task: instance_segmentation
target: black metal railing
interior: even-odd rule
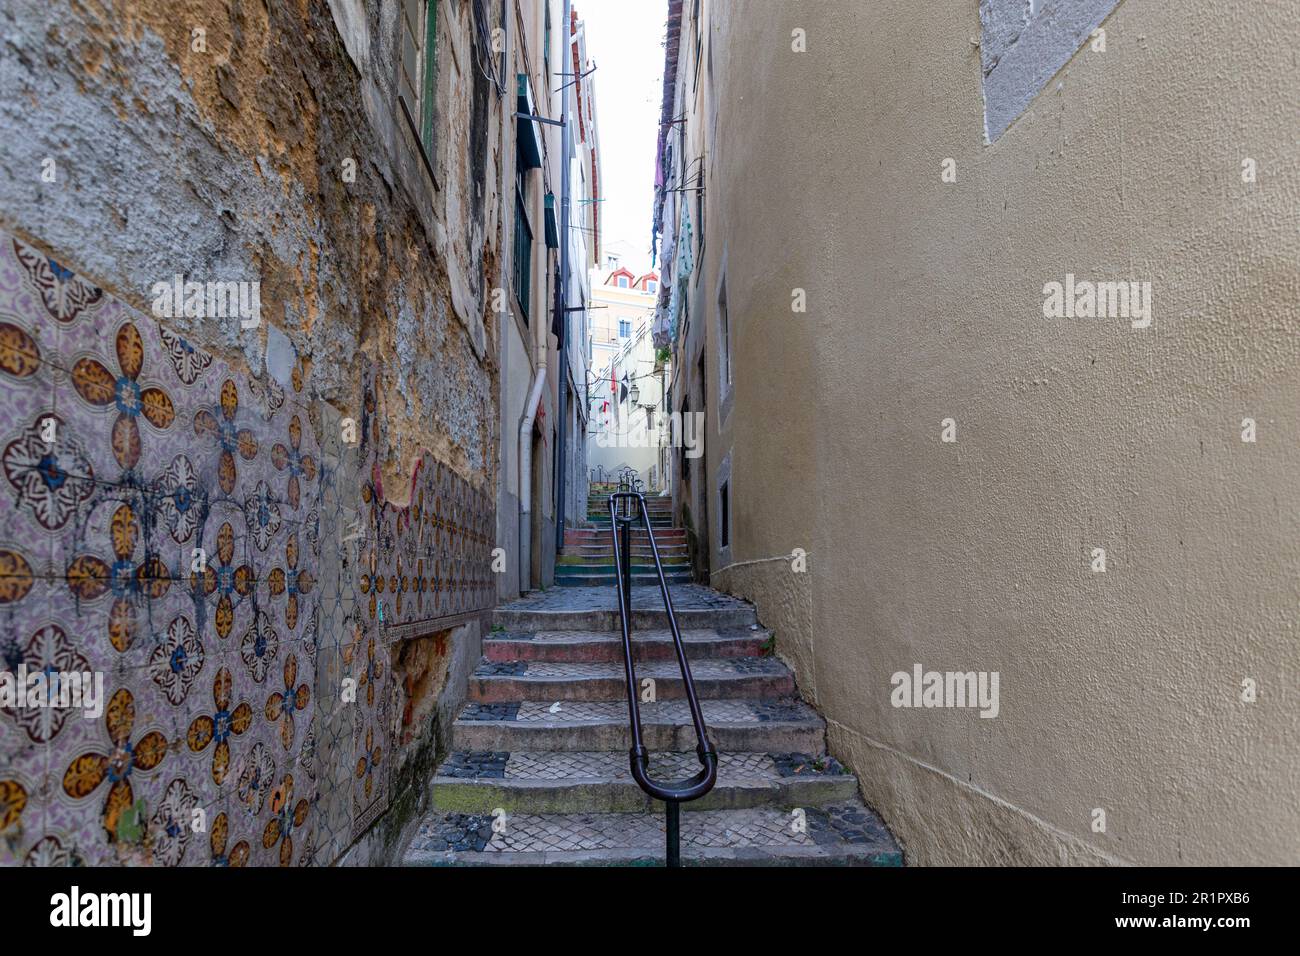
[[[680,804],[707,795],[717,781],[717,754],[709,740],[656,543],[653,528],[644,495],[636,491],[620,491],[610,496],[609,503],[613,541],[632,746],[629,753],[632,777],[646,794],[665,802],[666,826],[666,864],[671,867],[680,866]],[[692,778],[672,783],[661,783],[651,779],[648,768],[649,756],[643,742],[632,642],[632,526],[638,519],[643,521],[681,674],[697,742],[696,750],[701,770]]]

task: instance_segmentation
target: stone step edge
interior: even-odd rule
[[[431,859],[453,860],[459,855],[507,856],[519,861],[530,856],[574,855],[578,857],[652,859],[664,851],[664,822],[662,814],[577,812],[506,815],[504,822],[497,814],[425,812],[398,853],[401,859],[417,853]],[[807,809],[804,815],[773,807],[703,811],[683,817],[683,856],[763,859],[862,855],[897,864],[902,862],[900,847],[883,819],[858,797]]]
[[[611,631],[622,627],[618,610],[550,610],[497,608],[493,613],[492,622],[509,630],[520,631],[590,630],[599,631]],[[680,628],[688,628],[747,626],[758,622],[756,612],[752,607],[738,608],[673,608]],[[667,615],[663,609],[639,608],[632,611],[632,625],[634,629],[659,629],[667,626]]]
[[[612,549],[592,549],[592,553],[583,553],[579,554],[560,552],[556,562],[557,566],[614,566],[615,556]],[[647,550],[644,554],[632,553],[633,567],[654,567],[654,553]],[[689,563],[689,555],[685,553],[677,554],[666,554],[661,550],[658,555],[664,565]]]
[[[562,588],[570,588],[600,586],[614,587],[616,580],[613,576],[605,577],[577,576],[579,577],[561,577],[556,579],[555,586]],[[692,579],[689,575],[665,575],[666,582],[670,584],[682,584],[691,583]],[[651,577],[633,576],[632,583],[637,586],[656,584],[658,577]]]
[[[563,710],[552,719],[540,720],[494,719],[463,720],[462,714],[479,702],[468,701],[457,714],[452,726],[470,729],[478,727],[536,729],[551,731],[604,727],[627,728],[628,718],[624,711],[607,718],[572,720],[563,719]],[[715,729],[760,730],[767,728],[825,730],[825,721],[815,710],[805,714],[787,718],[762,720],[757,718],[731,721],[711,720],[706,716],[706,725],[711,735]],[[689,716],[684,714],[681,720],[662,720],[656,713],[642,713],[642,728],[655,726],[693,728]],[[543,751],[554,748],[531,746],[527,747],[503,748],[512,751]],[[610,701],[573,700],[558,702],[562,704],[599,703],[605,704]],[[754,698],[759,703],[779,703],[785,698]],[[723,747],[724,751],[751,752],[755,748],[737,747]],[[455,750],[473,750],[486,748],[470,747],[452,743]],[[761,748],[762,752],[771,752],[771,748]]]
[[[469,677],[467,700],[473,703],[557,702],[592,701],[608,702],[626,699],[625,677],[621,674],[571,677],[543,677],[524,675],[473,675]],[[693,675],[693,682],[700,697],[720,700],[757,699],[790,695],[795,691],[793,675],[788,672],[780,674],[730,674],[715,676]],[[663,700],[679,700],[685,697],[685,681],[679,675],[655,678],[658,699]],[[638,680],[643,680],[646,675],[638,674]]]
[[[569,637],[562,641],[555,640],[539,641],[530,636],[534,631],[490,631],[484,634],[484,641],[509,641],[514,644],[600,644],[604,641],[623,642],[623,632],[617,628],[606,631],[589,631],[582,627],[572,631],[558,629],[541,633],[563,633]],[[765,640],[772,636],[770,627],[725,627],[721,629],[714,627],[681,627],[681,639],[685,644],[695,643],[704,644],[708,641],[729,640],[747,640],[751,637],[760,637]],[[632,644],[651,644],[672,641],[672,633],[664,626],[653,631],[638,631],[632,635]],[[761,653],[752,657],[762,657]]]
[[[585,570],[581,572],[559,573],[557,568],[556,580],[562,579],[572,582],[608,583],[616,578],[615,572],[598,570],[597,571]],[[664,576],[670,583],[679,584],[692,583],[692,573],[688,566],[677,569],[665,567]],[[634,585],[652,585],[658,583],[658,572],[636,569],[631,575]]]
[[[430,781],[431,808],[445,812],[488,813],[499,807],[509,812],[544,813],[588,812],[653,812],[661,807],[629,777],[578,775],[561,778],[503,777],[481,778],[436,775]],[[830,772],[803,776],[773,777],[729,776],[722,771],[713,790],[703,798],[683,804],[685,810],[745,809],[778,807],[787,808],[818,806],[858,799],[857,777],[848,772]]]
[[[858,867],[901,867],[902,850],[883,846],[846,844],[842,846],[787,847],[775,849],[752,848],[730,849],[682,849],[681,865],[693,867],[729,867],[744,866],[767,867],[793,866]],[[600,866],[655,867],[664,865],[661,847],[657,856],[648,850],[613,850],[524,852],[467,852],[438,854],[412,850],[402,858],[401,866],[558,866],[569,867]]]
[[[630,744],[630,734],[625,717],[621,720],[575,721],[456,720],[452,726],[452,745],[459,750],[592,752],[599,751],[626,752]],[[825,725],[823,719],[804,719],[709,723],[709,738],[718,749],[734,752],[799,752],[820,755],[826,752]],[[652,750],[672,750],[691,749],[696,745],[693,728],[687,719],[681,723],[648,721],[642,726],[645,745]]]
[[[563,571],[573,576],[608,576],[614,573],[616,568],[615,564],[585,563],[556,563],[556,573]],[[664,562],[663,567],[665,575],[674,574],[691,574],[688,562]],[[652,562],[644,564],[633,564],[631,569],[634,576],[658,575],[656,567]]]
[[[483,640],[483,657],[498,664],[512,661],[565,662],[616,662],[622,660],[622,638],[619,632],[576,632],[567,632],[563,639],[542,641],[532,640],[526,636],[504,632],[490,632]],[[757,657],[768,656],[764,650],[772,639],[771,631],[760,629],[707,629],[682,632],[683,644],[691,662],[708,658]],[[638,662],[672,659],[675,655],[674,643],[669,633],[647,635],[632,635],[634,656]]]

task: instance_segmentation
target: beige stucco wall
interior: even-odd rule
[[[864,795],[892,825],[913,863],[1083,862],[1201,864],[1300,863],[1300,717],[1297,664],[1300,308],[1300,178],[1294,163],[1297,23],[1288,3],[1124,1],[1106,22],[1107,52],[1080,51],[995,144],[984,146],[977,3],[894,0],[787,5],[739,0],[713,9],[719,123],[710,177],[707,288],[713,290],[724,241],[738,373],[729,431],[711,432],[710,469],[730,449],[735,521],[732,554],[714,556],[715,582],[752,595],[831,723],[831,746],[860,773]],[[926,669],[1000,672],[1001,716],[983,720],[972,710],[907,710],[890,706],[890,675],[920,662]],[[1153,283],[1154,324],[1142,331],[1121,319],[1043,319],[1043,286],[1066,275]],[[809,550],[808,585],[787,583],[788,564],[754,562],[798,547]],[[790,30],[808,30],[808,53],[790,52]],[[794,287],[808,290],[808,314],[790,312]],[[1258,420],[1258,443],[1240,441],[1242,418]],[[1107,549],[1107,573],[1089,571],[1092,548]],[[1259,182],[1242,184],[1243,158],[1258,160]],[[1259,682],[1257,702],[1238,700],[1244,677]],[[957,443],[940,442],[941,420],[956,419]],[[957,160],[958,182],[940,182],[944,158]],[[791,596],[807,588],[808,614],[791,611]],[[1107,832],[1092,832],[1093,808],[1106,810]]]

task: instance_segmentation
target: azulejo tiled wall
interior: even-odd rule
[[[343,441],[337,412],[312,400],[301,362],[286,385],[241,374],[22,242],[0,235],[0,670],[92,671],[104,674],[104,713],[94,721],[69,708],[0,707],[0,864],[12,864],[299,865],[332,862],[387,806],[394,723],[402,691],[392,679],[390,649],[396,642],[465,620],[491,606],[492,500],[442,464],[425,457],[416,470],[408,507],[387,503],[379,477],[384,434],[375,410],[375,371],[367,370],[355,444]]]

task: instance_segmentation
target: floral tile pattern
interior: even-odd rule
[[[0,671],[93,672],[104,676],[102,712],[93,719],[74,707],[0,706],[0,865],[315,865],[332,863],[388,806],[399,692],[392,673],[395,644],[488,609],[496,597],[490,569],[494,517],[491,497],[427,455],[415,468],[407,506],[386,500],[377,465],[385,453],[373,371],[365,372],[358,443],[342,441],[337,410],[312,400],[305,363],[295,365],[289,385],[250,377],[111,296],[34,247],[0,234]]]

